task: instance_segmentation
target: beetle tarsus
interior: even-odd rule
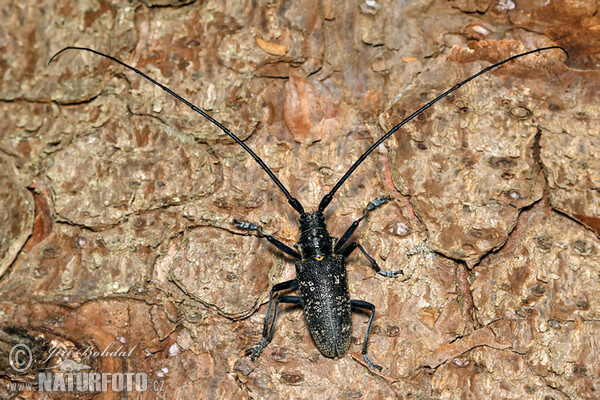
[[[379,371],[383,370],[381,366],[376,364],[373,362],[372,361],[366,353],[363,355],[365,361],[369,367],[377,370]]]
[[[262,234],[261,229],[258,225],[249,222],[237,220],[238,219],[233,219],[233,224],[239,229],[253,231],[259,232],[257,233]]]
[[[380,270],[376,272],[378,273],[378,274],[386,277],[395,278],[399,275],[403,275],[403,270],[393,271],[395,272],[389,271]]]
[[[379,207],[387,202],[391,200],[390,196],[383,196],[373,200],[369,203],[364,211],[364,215],[371,211]]]
[[[255,361],[261,353],[268,343],[267,344],[266,338],[263,338],[259,344],[250,348],[245,351],[245,355],[250,357],[252,361]]]

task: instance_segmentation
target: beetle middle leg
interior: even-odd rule
[[[272,339],[278,312],[278,305],[281,303],[300,304],[300,298],[296,296],[282,296],[278,298],[275,304],[273,316],[273,320],[269,329],[270,317],[275,293],[280,291],[292,289],[297,289],[298,285],[297,280],[293,279],[294,280],[287,281],[274,285],[270,293],[269,304],[265,318],[262,338],[259,344],[246,350],[245,354],[250,356],[253,361],[257,358],[264,348],[269,344]]]
[[[402,270],[394,271],[385,271],[380,268],[374,259],[367,254],[360,244],[354,242],[349,245],[343,250],[340,249],[345,245],[357,228],[360,223],[367,215],[370,212],[384,204],[390,200],[390,196],[384,196],[373,200],[366,207],[362,216],[358,220],[354,221],[351,225],[338,241],[335,247],[335,253],[341,253],[345,260],[357,247],[360,250],[370,263],[372,268],[380,275],[388,277],[395,277],[403,272]]]
[[[359,243],[353,242],[344,249],[341,254],[345,260],[357,247],[369,262],[376,273],[386,277],[396,277],[400,274],[403,274],[403,270],[391,271],[382,270],[377,263],[364,249]]]
[[[351,300],[350,303],[353,308],[364,310],[371,311],[371,314],[367,326],[363,346],[362,351],[363,357],[365,361],[370,367],[381,371],[382,367],[372,362],[367,353],[368,342],[370,335],[371,326],[374,318],[375,312],[375,306],[369,302],[358,300]]]

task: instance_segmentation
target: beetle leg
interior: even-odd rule
[[[359,309],[371,311],[371,316],[370,316],[366,330],[362,351],[363,356],[365,361],[370,367],[381,371],[382,367],[372,362],[367,353],[368,342],[370,334],[371,327],[375,312],[375,306],[369,302],[358,300],[350,300],[351,307]]]
[[[293,249],[277,239],[270,235],[265,235],[262,231],[261,227],[255,224],[235,219],[234,218],[233,222],[235,226],[239,229],[250,231],[256,231],[259,237],[264,237],[276,247],[283,252],[287,254],[296,259],[301,259],[300,255]]]
[[[379,274],[386,277],[396,277],[400,274],[404,274],[402,270],[393,271],[395,272],[389,271],[381,270],[376,261],[370,256],[367,253],[359,243],[353,242],[344,249],[341,254],[345,260],[357,247],[360,250],[370,263],[372,268]]]
[[[250,355],[253,361],[257,358],[265,347],[271,342],[273,335],[274,329],[276,322],[278,311],[278,307],[280,303],[301,304],[301,299],[297,296],[280,296],[275,303],[273,319],[270,329],[268,329],[268,321],[269,320],[265,319],[265,328],[263,332],[263,336],[259,344],[251,348],[246,350],[246,356]]]
[[[260,343],[252,348],[246,350],[245,355],[251,355],[251,360],[255,360],[261,352],[270,342],[273,335],[273,331],[278,313],[277,308],[280,302],[296,304],[300,304],[300,298],[296,296],[282,296],[277,299],[274,310],[273,321],[270,328],[269,327],[270,318],[273,302],[274,294],[282,290],[295,289],[298,287],[297,280],[294,279],[289,281],[284,282],[274,285],[270,294],[269,303],[265,319],[263,330],[263,335]]]
[[[351,225],[338,241],[335,247],[335,251],[336,253],[342,248],[352,235],[357,228],[360,223],[367,215],[370,212],[384,204],[391,199],[389,196],[384,196],[373,200],[368,204],[364,211],[362,216],[358,220],[354,221]]]

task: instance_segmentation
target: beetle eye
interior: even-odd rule
[[[324,259],[324,256],[320,256],[313,258],[318,261],[320,261]]]

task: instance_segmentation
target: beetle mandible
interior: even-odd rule
[[[362,216],[353,223],[339,239],[329,235],[323,213],[337,191],[371,152],[403,126],[437,102],[467,83],[491,70],[515,59],[538,52],[558,48],[568,54],[561,46],[550,46],[536,49],[512,56],[485,68],[442,93],[397,124],[367,149],[322,199],[316,212],[307,213],[297,199],[293,197],[270,169],[245,143],[218,121],[184,98],[139,70],[111,56],[87,47],[70,46],[61,50],[50,59],[49,64],[66,50],[87,51],[109,59],[131,70],[165,91],[215,125],[249,153],[287,198],[290,205],[299,214],[300,224],[299,240],[292,248],[272,236],[263,234],[259,226],[249,222],[233,220],[239,229],[255,232],[295,260],[296,278],[273,286],[270,293],[261,342],[245,352],[254,360],[271,341],[280,303],[290,303],[302,306],[309,331],[317,348],[325,357],[340,358],[347,354],[350,345],[351,325],[351,312],[353,308],[371,312],[363,341],[362,352],[365,361],[371,368],[382,370],[380,366],[371,361],[367,353],[368,342],[376,307],[369,302],[350,299],[344,260],[355,250],[359,249],[376,273],[388,277],[395,277],[402,273],[401,269],[393,272],[382,270],[374,259],[356,242],[348,242],[360,223],[368,213],[390,200],[386,195],[376,199],[368,204]],[[279,291],[298,289],[299,296],[275,296]]]

